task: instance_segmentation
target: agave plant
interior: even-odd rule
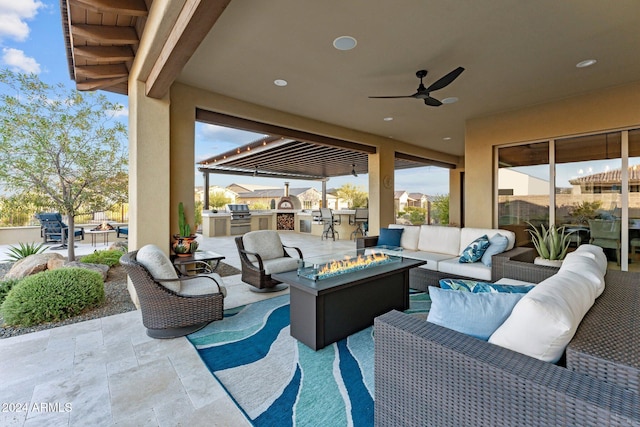
[[[9,255],[8,261],[15,262],[27,257],[28,256],[36,254],[43,252],[47,249],[43,243],[37,243],[34,242],[30,243],[19,243],[18,246],[10,246],[8,250],[9,250]]]
[[[555,224],[550,225],[547,230],[544,225],[541,225],[541,230],[539,230],[529,222],[526,223],[532,228],[527,230],[531,235],[533,243],[540,257],[545,259],[554,260],[564,260],[571,242],[570,236],[573,232],[565,233],[565,226],[556,227]]]

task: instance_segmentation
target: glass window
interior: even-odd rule
[[[628,176],[629,182],[628,202],[629,212],[629,262],[629,271],[640,271],[640,129],[634,130],[628,132],[629,170]]]
[[[621,232],[621,132],[611,133],[555,140],[555,221],[557,225],[564,225],[567,231],[572,232],[572,245],[577,246],[583,243],[592,243],[603,247],[610,260],[617,263],[620,259],[619,249]]]
[[[516,240],[520,246],[530,241],[527,222],[537,225],[543,223],[548,225],[549,211],[549,142],[541,142],[509,147],[503,147],[498,150],[498,224],[500,228],[508,229],[516,233]]]

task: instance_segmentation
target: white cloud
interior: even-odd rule
[[[11,70],[17,72],[32,73],[39,74],[41,70],[40,65],[34,58],[26,56],[22,50],[10,48],[3,48],[3,53],[2,60],[6,65],[10,66]]]
[[[123,108],[119,110],[110,110],[109,113],[112,114],[113,118],[126,117],[128,117],[129,113],[129,112],[128,108],[123,106]]]
[[[40,8],[44,7],[43,3],[37,0],[0,0],[0,40],[7,37],[19,41],[23,41],[27,39],[30,31],[29,27],[25,21],[34,18]]]

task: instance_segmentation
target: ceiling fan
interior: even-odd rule
[[[404,96],[369,96],[369,98],[411,98],[422,99],[426,105],[432,106],[436,107],[442,105],[442,102],[430,96],[430,92],[441,89],[447,86],[451,83],[464,71],[464,67],[458,67],[427,87],[425,87],[422,80],[427,74],[427,70],[420,70],[416,72],[416,76],[420,79],[420,83],[416,93]]]

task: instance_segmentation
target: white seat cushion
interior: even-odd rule
[[[582,244],[577,248],[575,252],[580,253],[584,253],[584,252],[593,254],[596,261],[603,274],[606,274],[607,267],[608,265],[608,261],[606,256],[602,247],[596,245],[588,244]]]
[[[452,256],[459,256],[460,236],[460,228],[430,225],[422,225],[420,228],[420,234],[418,246],[419,251],[448,254]]]
[[[298,258],[282,257],[283,258],[273,259],[263,261],[264,268],[265,274],[269,274],[278,273],[289,271],[296,270],[298,266]],[[253,264],[259,267],[257,262]]]
[[[139,249],[136,256],[136,260],[146,268],[154,279],[175,279],[175,282],[160,282],[161,285],[174,292],[179,293],[181,289],[181,285],[174,267],[170,260],[158,246],[149,244],[151,245],[146,245]]]
[[[223,297],[226,297],[227,293],[226,289],[223,285],[223,280],[217,273],[210,273],[212,274],[201,275],[192,279],[185,280],[181,281],[181,290],[178,294],[185,296],[193,296],[214,294],[219,292],[222,293]],[[219,291],[217,284],[210,278],[213,278],[220,286]]]
[[[284,257],[284,249],[279,235],[277,231],[267,230],[261,230],[245,233],[242,238],[245,250],[259,254],[262,259],[266,260]],[[257,260],[255,256],[249,255],[249,259],[253,262]]]
[[[406,258],[421,260],[428,262],[419,267],[424,268],[430,270],[438,271],[440,261],[451,259],[451,255],[447,254],[437,253],[418,251],[403,251],[402,255]]]
[[[489,338],[490,343],[542,360],[555,363],[559,360],[583,318],[595,301],[595,287],[580,275],[570,271],[560,272],[538,284],[519,301],[508,318]]]
[[[480,262],[468,263],[459,263],[459,257],[444,260],[438,263],[438,269],[440,272],[469,277],[483,281],[491,281],[491,267],[486,266]]]
[[[596,297],[600,296],[604,290],[605,284],[604,273],[598,265],[596,257],[593,253],[585,251],[579,252],[578,251],[567,254],[558,272],[571,271],[582,276],[587,281],[593,285],[596,292]]]
[[[400,246],[404,249],[409,250],[417,250],[420,234],[420,226],[416,226],[397,224],[389,224],[389,228],[401,228],[404,230],[402,234],[400,242]]]

